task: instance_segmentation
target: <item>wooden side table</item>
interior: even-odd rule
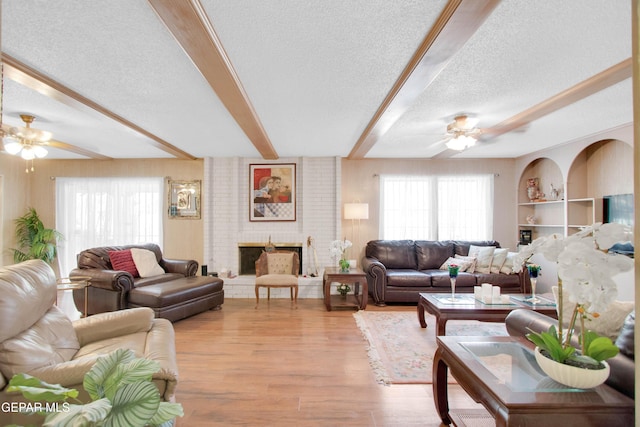
[[[354,307],[362,310],[366,309],[368,297],[368,286],[365,273],[360,268],[353,268],[346,272],[342,272],[340,268],[336,267],[327,267],[324,272],[323,279],[323,291],[324,301],[327,311],[331,311],[333,307]],[[335,282],[350,284],[354,284],[354,295],[349,295],[344,299],[338,295],[331,295],[331,284]]]

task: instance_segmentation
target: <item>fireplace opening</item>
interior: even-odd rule
[[[239,275],[255,275],[255,263],[261,254],[265,249],[266,245],[263,243],[238,243],[239,257]],[[298,253],[300,261],[299,275],[302,275],[302,243],[271,243],[278,250],[284,250]]]

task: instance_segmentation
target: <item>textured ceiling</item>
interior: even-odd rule
[[[314,156],[348,156],[416,51],[446,7],[447,1],[322,0],[306,1],[282,0],[189,0],[203,8],[259,120],[279,157]],[[192,157],[258,157],[260,152],[147,1],[139,0],[111,0],[107,2],[22,0],[2,2],[2,52]],[[432,81],[428,82],[385,134],[379,135],[365,157],[428,158],[443,152],[442,138],[447,124],[459,112],[478,117],[480,127],[492,127],[631,57],[631,2],[627,0],[549,0],[542,2],[503,0]],[[19,113],[36,114],[35,127],[53,132],[54,139],[113,158],[163,158],[174,157],[146,135],[122,125],[121,121],[71,106],[9,78],[5,69],[3,104],[3,123],[20,125]],[[524,128],[496,137],[455,157],[516,157],[632,122],[631,78],[534,121]],[[50,158],[86,158],[68,151],[52,148]]]

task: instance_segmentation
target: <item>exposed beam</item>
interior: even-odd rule
[[[53,147],[78,154],[87,157],[94,159],[101,160],[113,160],[113,158],[76,146],[61,141],[55,140],[50,140],[47,145]]]
[[[484,129],[481,141],[485,142],[504,134],[526,126],[536,120],[595,94],[609,87],[632,77],[633,67],[632,57],[621,62],[541,102],[491,127]],[[448,158],[460,152],[458,151],[446,149],[432,157],[435,158]],[[482,143],[478,144],[481,148]]]
[[[2,59],[4,66],[4,75],[9,78],[31,89],[71,107],[89,114],[100,119],[107,117],[124,126],[146,137],[152,141],[152,145],[180,159],[188,159],[192,160],[196,158],[122,117],[34,69],[31,68],[3,52]]]
[[[486,130],[490,138],[506,133],[526,125],[533,121],[581,100],[620,82],[632,77],[632,58],[627,59],[579,83],[500,123]]]
[[[204,77],[235,120],[264,159],[275,159],[279,157],[271,143],[269,138],[243,87],[239,78],[199,0],[147,0],[164,24],[173,35]]]
[[[501,0],[450,0],[421,44],[362,134],[349,155],[349,159],[362,159],[379,140],[412,105],[484,22]]]

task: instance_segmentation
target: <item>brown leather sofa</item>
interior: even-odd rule
[[[79,399],[85,403],[91,400],[82,387],[84,376],[99,357],[120,348],[132,349],[137,357],[145,357],[159,363],[161,368],[152,378],[164,401],[173,401],[178,377],[174,330],[171,322],[165,319],[155,319],[152,309],[142,308],[99,314],[71,322],[55,305],[57,291],[56,278],[51,266],[40,260],[32,260],[0,269],[0,364],[0,421],[0,425],[16,424],[33,425],[37,421],[33,416],[26,418],[12,409],[20,402],[25,402],[21,395],[6,392],[7,383],[14,374],[26,373],[52,384],[58,384],[80,391]]]
[[[89,314],[139,307],[147,307],[152,308],[156,316],[176,321],[210,309],[219,309],[224,301],[223,280],[212,276],[196,276],[199,264],[194,260],[180,260],[164,258],[158,244],[149,244],[90,248],[83,251],[78,255],[77,267],[70,272],[70,277],[90,277],[90,285],[88,292],[87,310]],[[110,258],[109,251],[120,251],[132,248],[148,249],[154,253],[158,264],[165,273],[148,277],[134,277],[130,272],[114,270]],[[84,307],[84,290],[73,291],[77,307]]]
[[[620,349],[620,353],[606,362],[610,365],[610,374],[606,384],[626,395],[631,398],[634,398],[635,377],[634,342],[635,311],[632,311],[627,317],[615,342],[616,346]],[[531,332],[543,332],[548,330],[551,325],[558,326],[557,320],[532,310],[523,310],[522,309],[512,311],[505,320],[506,329],[509,334],[513,336],[524,336]],[[574,335],[574,345],[577,345],[577,337]]]
[[[362,265],[367,278],[369,291],[376,305],[383,306],[387,303],[417,303],[420,293],[449,293],[451,286],[448,271],[439,269],[450,257],[467,256],[471,245],[478,246],[493,246],[500,248],[499,242],[493,241],[424,241],[402,240],[375,240],[367,243]],[[486,283],[501,287],[502,293],[524,293],[529,291],[530,285],[528,274],[520,273],[505,274],[501,273],[459,272],[456,283],[456,292],[465,293],[473,293],[473,287]]]

